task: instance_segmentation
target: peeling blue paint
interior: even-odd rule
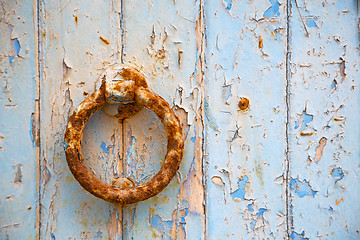
[[[51,177],[52,176],[50,171],[49,171],[48,167],[45,166],[44,172],[45,170],[44,179],[44,183],[45,185],[50,181]]]
[[[344,173],[341,167],[337,167],[339,168],[334,168],[331,173],[332,177],[337,178],[338,178],[337,182],[338,181],[343,179],[345,174]]]
[[[11,42],[12,54],[13,55],[9,56],[9,63],[11,64],[13,61],[16,55],[17,56],[18,56],[20,51],[20,43],[16,37],[15,39],[11,39]]]
[[[184,200],[183,200],[181,205],[182,205],[180,209],[181,213],[180,211],[180,220],[179,222],[184,232],[185,232],[186,219],[185,219],[189,212],[189,205],[188,201]]]
[[[225,99],[226,103],[229,99],[231,95],[231,85],[227,85],[229,86],[223,86],[223,90],[222,93],[225,97]]]
[[[247,175],[245,175],[245,176],[238,180],[238,186],[239,188],[232,193],[231,194],[232,198],[234,199],[238,198],[237,199],[245,200],[245,185],[249,183],[249,179]]]
[[[232,6],[232,1],[234,0],[223,0],[226,4],[226,9],[227,11],[231,10]]]
[[[300,234],[297,233],[293,231],[290,236],[291,239],[296,240],[308,240],[309,238],[304,237],[305,233],[304,231]]]
[[[311,27],[318,28],[318,27],[315,21],[317,21],[317,18],[315,17],[313,18],[307,18],[305,22],[308,27]]]
[[[282,27],[280,27],[276,29],[275,28],[274,32],[276,39],[276,40],[280,40],[282,38],[284,30]]]
[[[264,12],[263,17],[266,18],[271,18],[275,16],[280,16],[279,9],[280,4],[279,3],[277,0],[269,0],[272,5],[271,7],[270,7]]]
[[[264,208],[260,208],[258,212],[256,214],[258,218],[262,218],[264,213],[268,210]]]
[[[253,219],[250,223],[250,227],[253,232],[254,230],[256,225],[256,221],[254,220]]]
[[[68,143],[65,141],[63,141],[65,151],[66,151],[68,147]]]
[[[128,152],[126,156],[126,164],[128,167],[128,174],[131,175],[133,174],[134,164],[134,163],[131,158],[131,156],[136,154],[135,150],[136,146],[136,138],[133,136],[132,135]]]
[[[253,203],[249,204],[248,203],[247,207],[250,212],[254,212]]]
[[[33,147],[37,147],[36,146],[34,135],[34,124],[33,126],[34,120],[34,113],[32,113],[30,119],[30,131],[29,131],[32,144],[33,142]]]
[[[300,128],[300,131],[304,131],[306,128],[307,124],[309,124],[313,119],[313,115],[308,114],[307,115],[306,110],[304,110],[300,117],[298,121],[295,121],[295,127],[293,128],[297,129]]]
[[[194,73],[195,71],[195,75],[198,75],[200,72],[198,68],[198,64],[200,57],[198,52],[197,50],[196,55],[195,69]]]
[[[336,89],[337,85],[337,82],[335,78],[332,82],[331,87],[334,89]]]
[[[103,238],[102,233],[101,231],[98,231],[94,237],[94,239],[102,239]]]
[[[160,216],[156,215],[152,215],[150,219],[150,223],[151,227],[156,229],[160,232],[162,240],[171,240],[171,229],[173,221],[172,220],[164,221],[162,220]]]
[[[54,233],[51,233],[51,240],[55,240],[56,239]]]
[[[16,55],[17,57],[20,51],[20,47],[21,49],[20,43],[17,38],[13,38],[15,39],[11,39],[11,45],[12,55],[8,56],[10,65],[13,61]],[[13,30],[14,26],[10,25],[8,25],[8,29],[10,30],[10,36]]]
[[[304,178],[303,182],[296,178],[297,179],[291,179],[290,184],[290,189],[295,190],[295,193],[301,198],[306,196],[310,196],[314,197],[316,195],[317,191],[312,190],[310,185],[309,184]]]
[[[334,210],[330,205],[329,207],[329,211],[333,212]]]
[[[218,131],[218,126],[216,122],[216,120],[212,113],[211,112],[210,107],[207,100],[205,100],[204,103],[204,109],[205,115],[208,121],[209,127],[213,129],[214,131]]]
[[[110,152],[110,150],[111,148],[113,153],[113,147],[112,149],[113,145],[110,145],[106,146],[105,142],[102,142],[100,146],[100,147],[103,151],[104,153],[109,154]]]

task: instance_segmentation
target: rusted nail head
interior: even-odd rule
[[[249,99],[244,97],[245,98],[241,98],[238,105],[241,110],[247,110],[249,107]]]

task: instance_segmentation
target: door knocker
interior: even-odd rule
[[[70,117],[65,132],[65,150],[67,163],[73,175],[83,188],[95,196],[101,198],[105,201],[122,204],[130,204],[145,200],[156,195],[164,189],[170,182],[175,175],[179,167],[183,154],[184,143],[180,121],[168,104],[163,98],[149,90],[144,76],[134,69],[129,67],[120,67],[108,74],[104,75],[100,88],[82,101]],[[164,162],[159,172],[149,181],[145,184],[133,187],[121,187],[115,184],[111,185],[106,184],[96,178],[84,164],[84,159],[81,152],[81,143],[85,124],[94,113],[103,107],[105,103],[119,103],[123,104],[119,111],[118,118],[124,118],[135,114],[143,107],[150,109],[156,114],[164,125],[167,137],[167,151]]]

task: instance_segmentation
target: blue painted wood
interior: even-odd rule
[[[360,235],[359,198],[359,160],[360,152],[359,148],[360,132],[359,119],[360,115],[359,72],[359,14],[355,1],[317,2],[299,1],[292,5],[291,27],[291,70],[292,74],[290,79],[291,101],[291,116],[289,137],[291,176],[290,187],[292,216],[293,220],[291,234],[296,239],[359,239]]]
[[[121,51],[121,37],[119,25],[119,5],[113,1],[98,2],[80,1],[74,2],[50,1],[40,1],[41,60],[42,64],[41,93],[41,123],[41,147],[42,151],[41,166],[42,173],[40,199],[42,207],[40,235],[40,239],[121,239],[121,209],[117,206],[98,199],[85,191],[75,180],[70,172],[65,159],[63,139],[65,128],[69,115],[84,98],[99,86],[99,76],[102,71],[102,67],[119,60]],[[119,170],[117,166],[122,150],[121,146],[122,140],[121,125],[117,120],[111,119],[101,110],[91,118],[85,129],[83,151],[89,167],[100,180],[110,183]]]
[[[202,140],[203,123],[202,114],[203,80],[202,65],[204,61],[202,54],[202,45],[204,41],[202,37],[202,16],[199,12],[200,1],[136,1],[123,1],[124,26],[124,62],[136,64],[148,78],[149,87],[156,93],[163,97],[176,112],[182,121],[185,144],[184,156],[177,176],[165,190],[155,197],[143,202],[124,207],[123,217],[124,231],[124,239],[204,239],[205,229],[205,219],[203,203],[204,193],[202,182]],[[144,183],[159,170],[166,152],[166,137],[163,126],[157,117],[148,110],[143,110],[140,114],[125,121],[124,126],[125,145],[124,158],[126,162],[125,172],[127,176],[134,178],[137,183]]]
[[[282,239],[286,237],[286,201],[285,186],[286,164],[285,151],[286,147],[285,132],[286,114],[285,89],[286,20],[286,9],[284,4],[280,6],[278,1],[247,1],[208,1],[205,6],[206,12],[206,30],[207,38],[206,59],[207,63],[204,112],[206,118],[207,160],[207,208],[208,236],[218,239]],[[241,110],[238,105],[242,98],[249,99],[249,109]]]
[[[13,1],[1,1],[0,14],[0,74],[1,78],[0,97],[0,186],[0,239],[34,239],[36,235],[37,189],[36,178],[37,169],[36,156],[36,124],[35,107],[37,71],[36,62],[36,33],[34,25],[36,18],[33,11],[37,11],[32,2],[17,3]]]
[[[169,1],[112,0],[108,1],[58,1],[48,0],[29,3],[2,1],[0,28],[0,73],[2,80],[0,96],[0,176],[0,239],[325,239],[359,239],[360,224],[358,201],[359,169],[360,97],[358,83],[359,75],[359,16],[358,1],[311,2],[300,0],[288,1],[266,0],[242,2],[229,0]],[[116,62],[134,65],[146,75],[150,88],[168,102],[182,121],[185,144],[184,158],[176,177],[162,193],[146,201],[125,206],[107,203],[89,194],[75,181],[66,164],[62,140],[69,115],[85,97],[99,87],[99,77],[104,68]],[[160,168],[166,149],[166,139],[162,124],[152,112],[146,109],[122,122],[106,114],[114,109],[108,106],[92,117],[86,125],[82,150],[88,166],[101,181],[109,183],[116,177],[127,177],[139,185],[149,180]],[[238,104],[249,98],[249,109],[241,110]],[[40,137],[36,131],[40,126]]]

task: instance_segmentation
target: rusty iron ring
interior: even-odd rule
[[[83,188],[95,196],[101,198],[105,201],[122,204],[130,204],[145,200],[156,195],[164,189],[170,182],[175,175],[179,167],[183,155],[184,143],[180,121],[168,104],[163,98],[147,89],[147,85],[142,84],[136,79],[132,81],[127,81],[107,82],[103,80],[101,87],[80,103],[69,119],[65,134],[65,150],[67,163],[73,175]],[[122,188],[118,186],[106,184],[96,178],[84,164],[84,159],[81,152],[81,142],[83,135],[83,130],[86,123],[93,114],[100,109],[107,102],[121,102],[124,100],[132,100],[136,104],[150,109],[157,115],[164,125],[167,136],[167,151],[164,162],[160,170],[151,180],[144,184],[131,188]]]

